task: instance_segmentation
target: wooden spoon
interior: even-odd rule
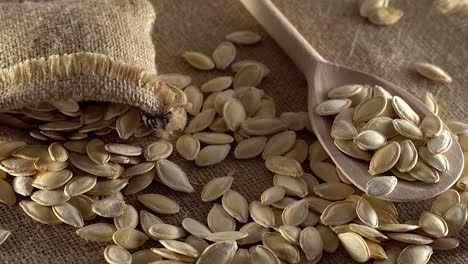
[[[374,177],[368,173],[368,163],[361,162],[344,154],[336,148],[330,135],[333,118],[320,116],[315,113],[316,106],[327,99],[327,94],[330,89],[341,85],[355,83],[380,85],[393,95],[401,96],[422,118],[431,113],[419,100],[401,88],[389,82],[377,77],[328,62],[311,46],[286,18],[274,5],[270,0],[240,0],[246,8],[290,57],[304,74],[308,83],[308,106],[309,118],[312,124],[316,136],[338,168],[348,177],[351,182],[361,190],[365,192],[367,182]],[[463,151],[455,138],[452,134],[453,143],[450,149],[444,153],[448,160],[450,165],[449,171],[440,174],[440,182],[433,184],[429,184],[418,181],[412,182],[400,179],[394,191],[387,195],[378,197],[390,201],[408,202],[429,199],[449,189],[459,178],[464,166]],[[388,171],[386,175],[392,175]]]

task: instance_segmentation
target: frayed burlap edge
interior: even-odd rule
[[[55,55],[45,58],[25,61],[8,68],[0,70],[0,110],[3,111],[21,108],[28,105],[34,105],[45,101],[56,100],[93,101],[102,101],[124,103],[137,108],[151,118],[166,118],[159,127],[153,128],[159,137],[169,138],[175,131],[182,130],[186,123],[186,117],[185,108],[189,105],[186,95],[182,90],[161,81],[156,74],[146,72],[143,68],[117,61],[108,56],[95,53],[74,53],[65,55]]]

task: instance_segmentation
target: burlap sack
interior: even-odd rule
[[[404,10],[405,16],[396,25],[384,28],[373,26],[360,17],[355,0],[317,0],[313,1],[299,0],[273,0],[280,9],[326,59],[381,76],[408,89],[417,96],[423,91],[432,91],[439,100],[441,114],[444,118],[468,121],[468,110],[465,106],[468,96],[466,85],[468,74],[466,67],[468,56],[467,25],[455,15],[445,15],[436,10],[432,0],[391,0],[392,5]],[[275,98],[279,112],[288,111],[303,111],[307,109],[307,85],[302,75],[282,51],[237,1],[217,1],[195,0],[185,1],[163,0],[152,0],[158,16],[153,38],[158,53],[157,60],[159,72],[181,72],[189,74],[193,79],[193,83],[199,85],[212,77],[231,73],[214,71],[205,74],[193,69],[178,57],[183,50],[192,49],[210,54],[214,47],[223,40],[225,34],[241,29],[249,29],[260,33],[265,37],[260,45],[238,48],[238,60],[253,59],[264,61],[273,71],[261,84],[266,93]],[[74,227],[66,226],[45,226],[31,220],[16,206],[0,206],[0,226],[12,230],[13,234],[0,248],[0,263],[104,263],[102,253],[106,244],[87,242],[76,236]],[[181,206],[181,213],[174,216],[160,216],[165,222],[180,225],[182,218],[191,217],[204,222],[212,204],[201,202],[199,196],[204,183],[215,177],[221,176],[232,170],[237,170],[233,188],[246,196],[249,201],[257,198],[266,187],[271,186],[272,176],[264,167],[263,160],[235,161],[231,154],[225,162],[206,168],[198,168],[191,162],[183,161],[175,154],[170,157],[185,169],[196,191],[192,194],[183,194],[171,191],[156,182],[144,193],[161,193],[177,200]],[[431,61],[445,68],[455,78],[451,86],[436,85],[418,76],[412,68],[415,61]],[[435,253],[429,262],[439,264],[465,264],[468,257],[468,233],[466,228],[460,233],[460,247],[455,250]],[[430,210],[430,200],[417,203],[397,204],[400,215],[399,220],[416,219],[423,210]],[[335,254],[324,254],[320,264],[344,264],[353,263],[341,246]],[[140,209],[145,208],[132,197],[127,201]],[[313,137],[302,133],[299,137],[312,141]],[[145,248],[156,246],[155,242],[147,242]]]
[[[145,0],[77,0],[31,2],[5,1],[0,2],[0,91],[0,111],[16,109],[42,102],[53,100],[100,101],[125,103],[139,109],[150,116],[169,116],[168,125],[157,129],[158,134],[164,135],[180,129],[185,125],[185,115],[183,107],[187,99],[181,90],[161,82],[156,75],[155,50],[150,36],[155,17],[153,7]]]

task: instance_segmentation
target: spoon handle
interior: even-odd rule
[[[327,62],[307,41],[278,9],[270,0],[239,0],[252,15],[265,29],[301,70],[306,76],[314,72],[316,63],[325,63]]]

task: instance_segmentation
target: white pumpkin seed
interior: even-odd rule
[[[231,147],[229,144],[224,144],[222,145],[209,145],[200,150],[195,160],[195,164],[202,167],[206,166],[210,166],[220,162],[224,160],[227,156]]]
[[[138,201],[140,202],[150,209],[158,213],[163,214],[175,214],[179,212],[180,208],[176,201],[173,200],[165,196],[158,194],[143,194],[138,196]]]
[[[258,43],[261,39],[260,35],[254,32],[250,31],[237,31],[229,34],[225,36],[226,39],[236,44],[246,45],[250,45]]]
[[[191,77],[190,76],[178,73],[168,73],[164,74],[159,74],[158,76],[161,81],[171,84],[181,89],[183,89],[187,87],[192,81]]]
[[[235,47],[232,43],[228,41],[223,41],[225,42],[220,43],[215,49],[212,54],[212,57],[217,69],[223,70],[227,68],[234,60],[237,52]]]
[[[214,69],[215,65],[211,58],[208,56],[200,52],[192,51],[187,51],[182,53],[182,58],[183,58],[192,66],[197,69],[202,70],[209,70]]]
[[[371,196],[384,196],[390,194],[395,188],[398,182],[398,179],[394,176],[379,176],[381,177],[377,177],[370,180],[366,183],[366,193]]]
[[[449,84],[452,82],[452,78],[449,74],[439,67],[433,64],[427,63],[417,63],[415,66],[417,72],[421,74],[423,76],[433,81],[438,82]]]

